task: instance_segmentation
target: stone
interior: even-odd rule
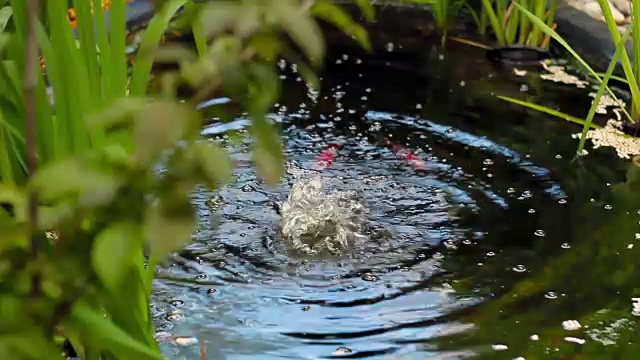
[[[598,1],[594,0],[572,0],[567,2],[572,6],[582,11],[587,14],[593,18],[603,22],[605,21],[603,13]],[[616,5],[611,2],[615,0],[609,0],[609,2],[614,20],[618,24],[622,24],[628,22],[626,16],[618,9]],[[623,0],[615,2],[625,2]]]
[[[612,3],[615,7],[619,11],[626,16],[630,16],[632,8],[631,7],[631,0],[609,0],[609,3]]]

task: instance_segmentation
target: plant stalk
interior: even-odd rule
[[[27,0],[27,17],[26,62],[24,78],[24,98],[26,121],[26,159],[27,177],[30,178],[34,176],[37,170],[37,132],[36,97],[38,69],[38,45],[36,35],[37,27],[36,29],[37,16],[40,12],[40,0]],[[33,260],[37,262],[41,245],[40,236],[38,236],[38,230],[37,193],[33,190],[29,192],[28,207],[29,232],[31,240],[31,253]],[[40,296],[42,292],[40,275],[37,271],[32,275],[31,295],[35,297]]]

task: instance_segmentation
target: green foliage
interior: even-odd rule
[[[322,64],[325,45],[315,16],[331,22],[368,47],[367,34],[341,8],[326,0],[315,2],[286,0],[193,2],[185,0],[157,1],[156,14],[145,31],[134,65],[129,70],[126,55],[125,0],[112,0],[110,12],[111,32],[107,32],[102,10],[97,6],[93,17],[87,1],[75,1],[77,16],[77,39],[66,20],[67,0],[48,0],[44,19],[36,23],[36,35],[27,29],[27,18],[37,13],[21,0],[11,0],[11,11],[16,30],[1,32],[6,51],[0,65],[0,197],[0,317],[0,353],[11,354],[11,358],[56,358],[56,334],[69,340],[82,359],[162,359],[154,337],[149,303],[156,263],[166,262],[169,254],[188,243],[198,221],[189,197],[195,187],[203,184],[214,190],[231,179],[232,160],[218,144],[199,136],[203,121],[195,106],[215,93],[235,98],[251,117],[255,164],[265,180],[274,183],[280,180],[284,163],[278,131],[266,115],[281,93],[275,62],[282,56],[296,63],[308,82],[316,83],[313,70]],[[184,5],[183,25],[195,30],[196,51],[173,44],[161,47],[157,45],[176,12]],[[37,77],[36,104],[23,95],[25,73],[41,73],[39,68],[26,68],[25,48],[34,34],[46,64],[46,74]],[[37,157],[41,167],[36,174],[26,174],[24,159],[32,144],[25,142],[24,130],[35,127],[38,132]],[[177,71],[152,75],[152,65],[156,58],[170,59],[181,65]],[[194,96],[182,102],[176,99],[177,88],[183,84],[195,88]],[[160,94],[147,94],[148,82],[154,78],[162,85]],[[358,2],[368,17],[373,18],[372,7],[365,1]],[[26,108],[37,108],[35,124],[27,116]],[[30,199],[36,199],[37,218],[30,213]],[[46,91],[51,90],[55,101],[50,100]]]
[[[616,50],[611,60],[607,70],[603,78],[589,66],[587,62],[579,56],[571,46],[554,31],[533,14],[516,4],[522,13],[526,17],[546,34],[555,40],[569,52],[600,84],[598,90],[587,115],[584,121],[575,118],[563,113],[537,105],[523,102],[507,97],[501,97],[502,99],[515,103],[562,118],[566,120],[583,124],[583,129],[577,151],[578,154],[582,154],[585,146],[587,133],[590,128],[595,127],[592,123],[595,116],[597,107],[600,102],[600,98],[606,93],[610,94],[614,99],[618,100],[615,94],[608,88],[608,83],[620,58],[626,56],[628,62],[628,56],[626,52],[625,44],[632,31],[632,27],[628,29],[624,36],[620,36],[617,29],[615,31],[618,36],[612,36],[617,42]],[[633,76],[627,76],[627,80],[633,95],[635,80]],[[608,5],[600,4],[608,8],[602,12],[610,13],[604,17],[611,16],[611,10]],[[625,114],[630,121],[634,119],[625,109],[622,109]],[[632,106],[632,114],[635,110],[635,102]]]
[[[505,0],[482,0],[482,9],[480,15],[473,15],[481,33],[483,33],[488,19],[490,25],[497,40],[500,45],[517,44],[538,47],[548,47],[549,41],[541,35],[542,31],[539,26],[532,21],[527,16],[523,16],[518,9],[524,9],[535,15],[536,18],[540,20],[548,26],[553,27],[555,15],[556,1],[552,0],[547,9],[547,1],[529,0],[517,0],[513,1]]]

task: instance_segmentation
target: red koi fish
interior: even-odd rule
[[[419,170],[423,171],[427,169],[426,163],[423,161],[414,153],[397,144],[392,145],[392,150],[399,156],[412,166],[415,170]]]
[[[327,148],[320,153],[316,161],[314,168],[317,170],[323,170],[331,166],[333,162],[337,156],[338,148],[339,150],[339,145],[335,144],[330,144]]]

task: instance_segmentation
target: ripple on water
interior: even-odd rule
[[[412,343],[435,335],[466,329],[469,325],[457,322],[455,311],[483,301],[482,296],[455,293],[446,280],[451,270],[445,264],[455,264],[461,250],[481,245],[486,232],[481,217],[499,213],[513,204],[546,195],[555,203],[566,196],[547,171],[513,151],[487,139],[429,121],[386,113],[368,112],[358,126],[311,127],[309,115],[275,115],[271,118],[285,127],[286,153],[291,162],[288,171],[312,171],[316,156],[331,143],[341,145],[338,158],[331,167],[320,173],[329,189],[353,190],[368,211],[367,238],[339,254],[310,256],[293,253],[278,229],[280,219],[271,202],[285,199],[294,181],[291,174],[282,185],[269,188],[263,187],[250,165],[239,165],[233,183],[214,196],[203,192],[193,195],[203,223],[194,243],[181,256],[198,261],[198,268],[173,266],[169,271],[192,280],[205,274],[204,284],[164,285],[156,296],[158,307],[154,313],[160,324],[184,336],[203,334],[221,354],[233,352],[235,356],[265,354],[296,358],[384,354],[414,349]],[[426,163],[426,171],[415,171],[388,143],[388,134],[404,137],[400,130],[407,134],[407,141]],[[245,128],[248,124],[244,118],[235,122],[207,129],[206,133],[218,138],[225,130]],[[476,152],[477,163],[473,169],[456,160],[456,152]],[[245,164],[248,157],[246,145],[229,145],[236,159]],[[498,255],[484,248],[481,255],[469,263],[488,262]],[[516,263],[505,268],[511,272],[527,272],[525,265]],[[520,183],[512,183],[513,170],[527,174]],[[544,229],[532,230],[536,237],[545,237]],[[486,177],[487,166],[491,168],[492,177]],[[525,206],[520,212],[535,214]],[[535,177],[536,188],[529,187]]]

